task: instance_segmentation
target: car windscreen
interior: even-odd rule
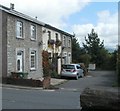
[[[73,65],[63,65],[62,68],[65,69],[75,69],[75,66]]]

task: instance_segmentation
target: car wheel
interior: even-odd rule
[[[63,79],[63,76],[60,76],[61,79]]]
[[[77,81],[79,78],[77,74],[76,79]]]
[[[84,73],[82,73],[82,79],[84,77]]]

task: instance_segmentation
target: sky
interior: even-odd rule
[[[0,0],[0,4],[5,6],[10,7],[10,3],[14,3],[15,7],[15,10],[30,16],[34,18],[37,16],[38,20],[51,25],[55,27],[65,31],[71,34],[75,34],[75,35],[79,42],[81,47],[83,42],[85,43],[85,36],[88,37],[88,35],[91,31],[93,28],[102,42],[104,39],[104,44],[106,48],[109,48],[116,49],[116,48],[118,44],[118,1],[120,0]]]

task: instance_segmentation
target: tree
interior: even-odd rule
[[[117,66],[118,78],[118,84],[120,87],[120,46],[118,46],[118,52],[117,57],[118,55],[117,60]]]
[[[99,68],[104,60],[105,55],[106,57],[106,51],[104,47],[104,41],[101,42],[99,38],[98,39],[98,34],[96,33],[95,32],[93,28],[90,34],[88,34],[88,38],[85,37],[85,42],[87,43],[83,43],[83,46],[87,54],[90,54],[91,58],[91,62],[94,63],[96,63],[96,67],[97,65]]]
[[[79,62],[79,58],[80,54],[81,50],[80,52],[80,46],[76,38],[75,39],[75,35],[72,39],[72,61],[75,63]]]
[[[85,66],[88,67],[88,66],[90,62],[91,56],[90,55],[86,53],[82,53],[79,58],[79,59],[82,64],[83,62]]]
[[[76,63],[80,63],[81,62],[80,55],[86,52],[85,51],[83,48],[81,48],[78,41],[75,37],[75,35],[72,39],[72,62]]]
[[[51,76],[51,71],[50,73],[51,69],[51,68],[49,60],[49,53],[48,52],[43,50],[42,55],[42,60],[43,58],[42,62],[43,70],[43,75],[44,77]]]

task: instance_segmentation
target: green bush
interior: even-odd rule
[[[118,79],[118,84],[120,87],[120,46],[118,46],[118,52],[117,57],[118,55],[117,60],[117,67]]]
[[[120,87],[120,52],[118,55],[118,66],[117,71],[118,69],[117,73],[118,71],[118,83]]]
[[[51,77],[54,78],[60,78],[60,74],[59,76],[58,73],[56,71],[52,71],[51,73]]]

